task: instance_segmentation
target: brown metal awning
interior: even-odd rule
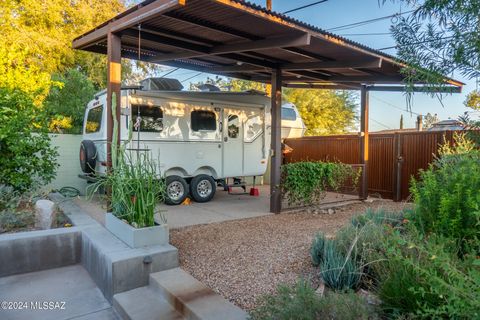
[[[121,57],[266,83],[272,83],[271,106],[271,180],[270,211],[277,213],[281,211],[281,123],[282,87],[325,89],[360,89],[360,157],[359,162],[362,166],[362,178],[360,196],[364,200],[368,195],[368,137],[369,91],[405,91],[404,78],[400,70],[407,65],[391,56],[335,35],[305,23],[240,0],[146,0],[72,41],[74,48],[108,55],[107,94],[107,139],[110,146],[107,150],[107,165],[111,164],[113,129],[112,101],[116,101],[116,118],[120,120]],[[448,92],[460,92],[464,83],[444,77],[445,82],[442,86],[423,83],[414,84],[413,91]]]
[[[271,69],[281,68],[283,75],[282,84],[287,87],[298,87],[330,89],[359,89],[362,84],[387,84],[382,90],[399,90],[388,85],[402,84],[403,79],[400,70],[405,64],[388,55],[299,21],[246,2],[237,0],[147,0],[77,38],[73,42],[73,48],[100,53],[107,54],[107,36],[109,32],[117,34],[121,40],[121,57],[134,59],[265,83],[271,83]],[[446,78],[447,88],[442,90],[458,92],[463,84],[455,80]]]

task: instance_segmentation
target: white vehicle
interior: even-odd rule
[[[270,100],[267,96],[254,92],[230,92],[220,91],[212,92],[190,91],[181,91],[182,85],[174,79],[147,79],[142,82],[142,87],[121,90],[121,108],[120,131],[122,142],[128,139],[129,123],[134,124],[132,139],[127,147],[130,150],[149,151],[154,158],[159,157],[160,169],[167,179],[167,204],[181,204],[189,194],[196,202],[206,202],[212,199],[216,190],[217,182],[224,182],[226,178],[262,176],[266,172],[270,146],[271,127]],[[101,91],[86,107],[83,130],[83,139],[80,150],[80,162],[85,178],[91,179],[106,172],[107,132],[106,91]],[[289,121],[292,122],[293,112],[298,118],[298,112],[292,104],[288,106]],[[302,121],[300,128],[304,127]]]

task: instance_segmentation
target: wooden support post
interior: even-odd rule
[[[360,162],[363,166],[362,177],[361,182],[361,186],[359,190],[359,197],[362,199],[368,199],[368,170],[369,148],[369,129],[368,125],[369,117],[369,97],[368,88],[366,85],[362,85],[361,90],[361,107],[360,140]]]
[[[281,147],[281,116],[282,94],[282,75],[280,69],[274,69],[272,72],[271,86],[272,84],[271,93],[271,117],[272,121],[271,126],[271,161],[270,184],[270,212],[275,213],[280,213],[281,209],[281,201],[282,201],[280,185],[281,181],[282,148]]]
[[[107,104],[106,108],[107,112],[107,167],[110,171],[112,164],[113,117],[112,112],[112,96],[114,92],[116,96],[116,116],[118,123],[120,123],[121,99],[121,40],[119,36],[112,33],[108,33],[107,40],[107,57],[108,61],[107,72]],[[120,128],[118,131],[118,143],[120,143]]]

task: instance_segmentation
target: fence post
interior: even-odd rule
[[[360,105],[361,105],[360,136],[360,162],[363,166],[362,171],[362,177],[361,186],[359,191],[359,195],[360,199],[368,199],[368,170],[369,148],[369,129],[368,125],[369,117],[369,94],[367,85],[362,85],[361,90],[361,100]]]
[[[393,195],[394,201],[401,201],[402,197],[402,164],[404,160],[402,154],[402,139],[400,133],[394,133],[394,150],[395,148],[394,154],[395,158],[394,169],[394,178]]]

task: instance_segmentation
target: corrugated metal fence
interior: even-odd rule
[[[430,132],[425,131],[421,132],[402,132],[383,134],[371,133],[369,139],[368,188],[370,194],[379,194],[383,197],[399,201],[409,197],[409,184],[412,176],[417,177],[420,169],[426,169],[438,153],[439,146],[446,141],[453,142],[454,131],[442,131]],[[293,148],[293,152],[286,155],[285,162],[312,161],[318,160],[325,161],[339,161],[347,164],[358,165],[360,160],[359,146],[360,140],[358,135],[334,135],[336,136],[307,137],[285,140],[286,144]]]

